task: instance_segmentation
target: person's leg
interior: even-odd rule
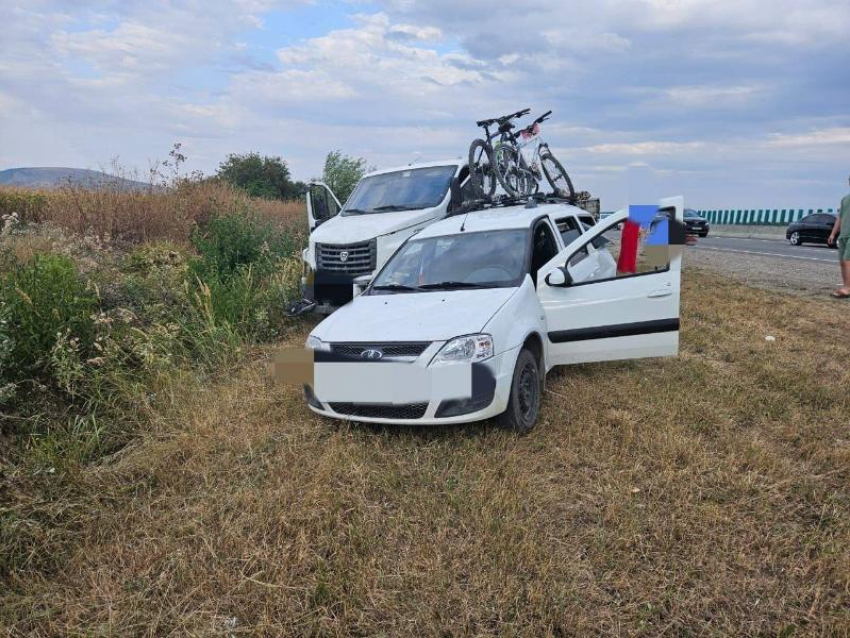
[[[840,264],[842,275],[843,284],[836,292],[841,295],[850,295],[850,241],[846,238],[838,238],[838,249]]]

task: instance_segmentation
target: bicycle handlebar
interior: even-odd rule
[[[535,120],[535,123],[541,123],[547,119],[552,113],[552,110],[550,110],[545,113]]]
[[[477,126],[481,127],[503,122],[518,118],[530,113],[530,107],[512,114],[496,118],[489,119],[483,120],[476,122]]]

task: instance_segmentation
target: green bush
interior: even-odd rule
[[[192,242],[200,257],[192,261],[191,266],[194,273],[206,282],[212,279],[226,280],[249,266],[253,268],[258,276],[263,277],[272,272],[277,261],[293,252],[296,247],[295,242],[290,234],[252,215],[231,214],[212,218],[203,231],[197,230],[193,233]]]
[[[50,355],[58,339],[62,338],[87,352],[91,349],[94,337],[94,316],[98,307],[97,296],[80,277],[71,258],[55,254],[38,254],[26,265],[15,267],[0,279],[0,376],[3,382],[13,382],[33,377],[44,377]]]
[[[202,287],[197,299],[203,305],[206,320],[229,324],[238,334],[251,340],[261,340],[274,337],[283,318],[283,307],[293,288],[290,262],[298,245],[296,238],[290,233],[250,215],[228,215],[214,218],[204,230],[193,235],[193,243],[200,256],[190,261],[190,273]]]

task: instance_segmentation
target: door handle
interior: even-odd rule
[[[661,298],[668,297],[672,295],[672,291],[668,289],[660,289],[653,291],[649,292],[647,296],[649,298]]]

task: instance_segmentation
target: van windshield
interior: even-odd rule
[[[376,175],[361,180],[346,203],[342,216],[364,214],[371,214],[428,208],[436,206],[442,202],[448,191],[457,166],[434,167],[404,170]]]
[[[393,256],[374,281],[371,291],[375,294],[384,294],[398,292],[418,292],[432,290],[445,290],[504,287],[514,287],[520,285],[526,272],[526,254],[529,243],[527,228],[504,230],[460,233],[452,235],[410,240]]]

